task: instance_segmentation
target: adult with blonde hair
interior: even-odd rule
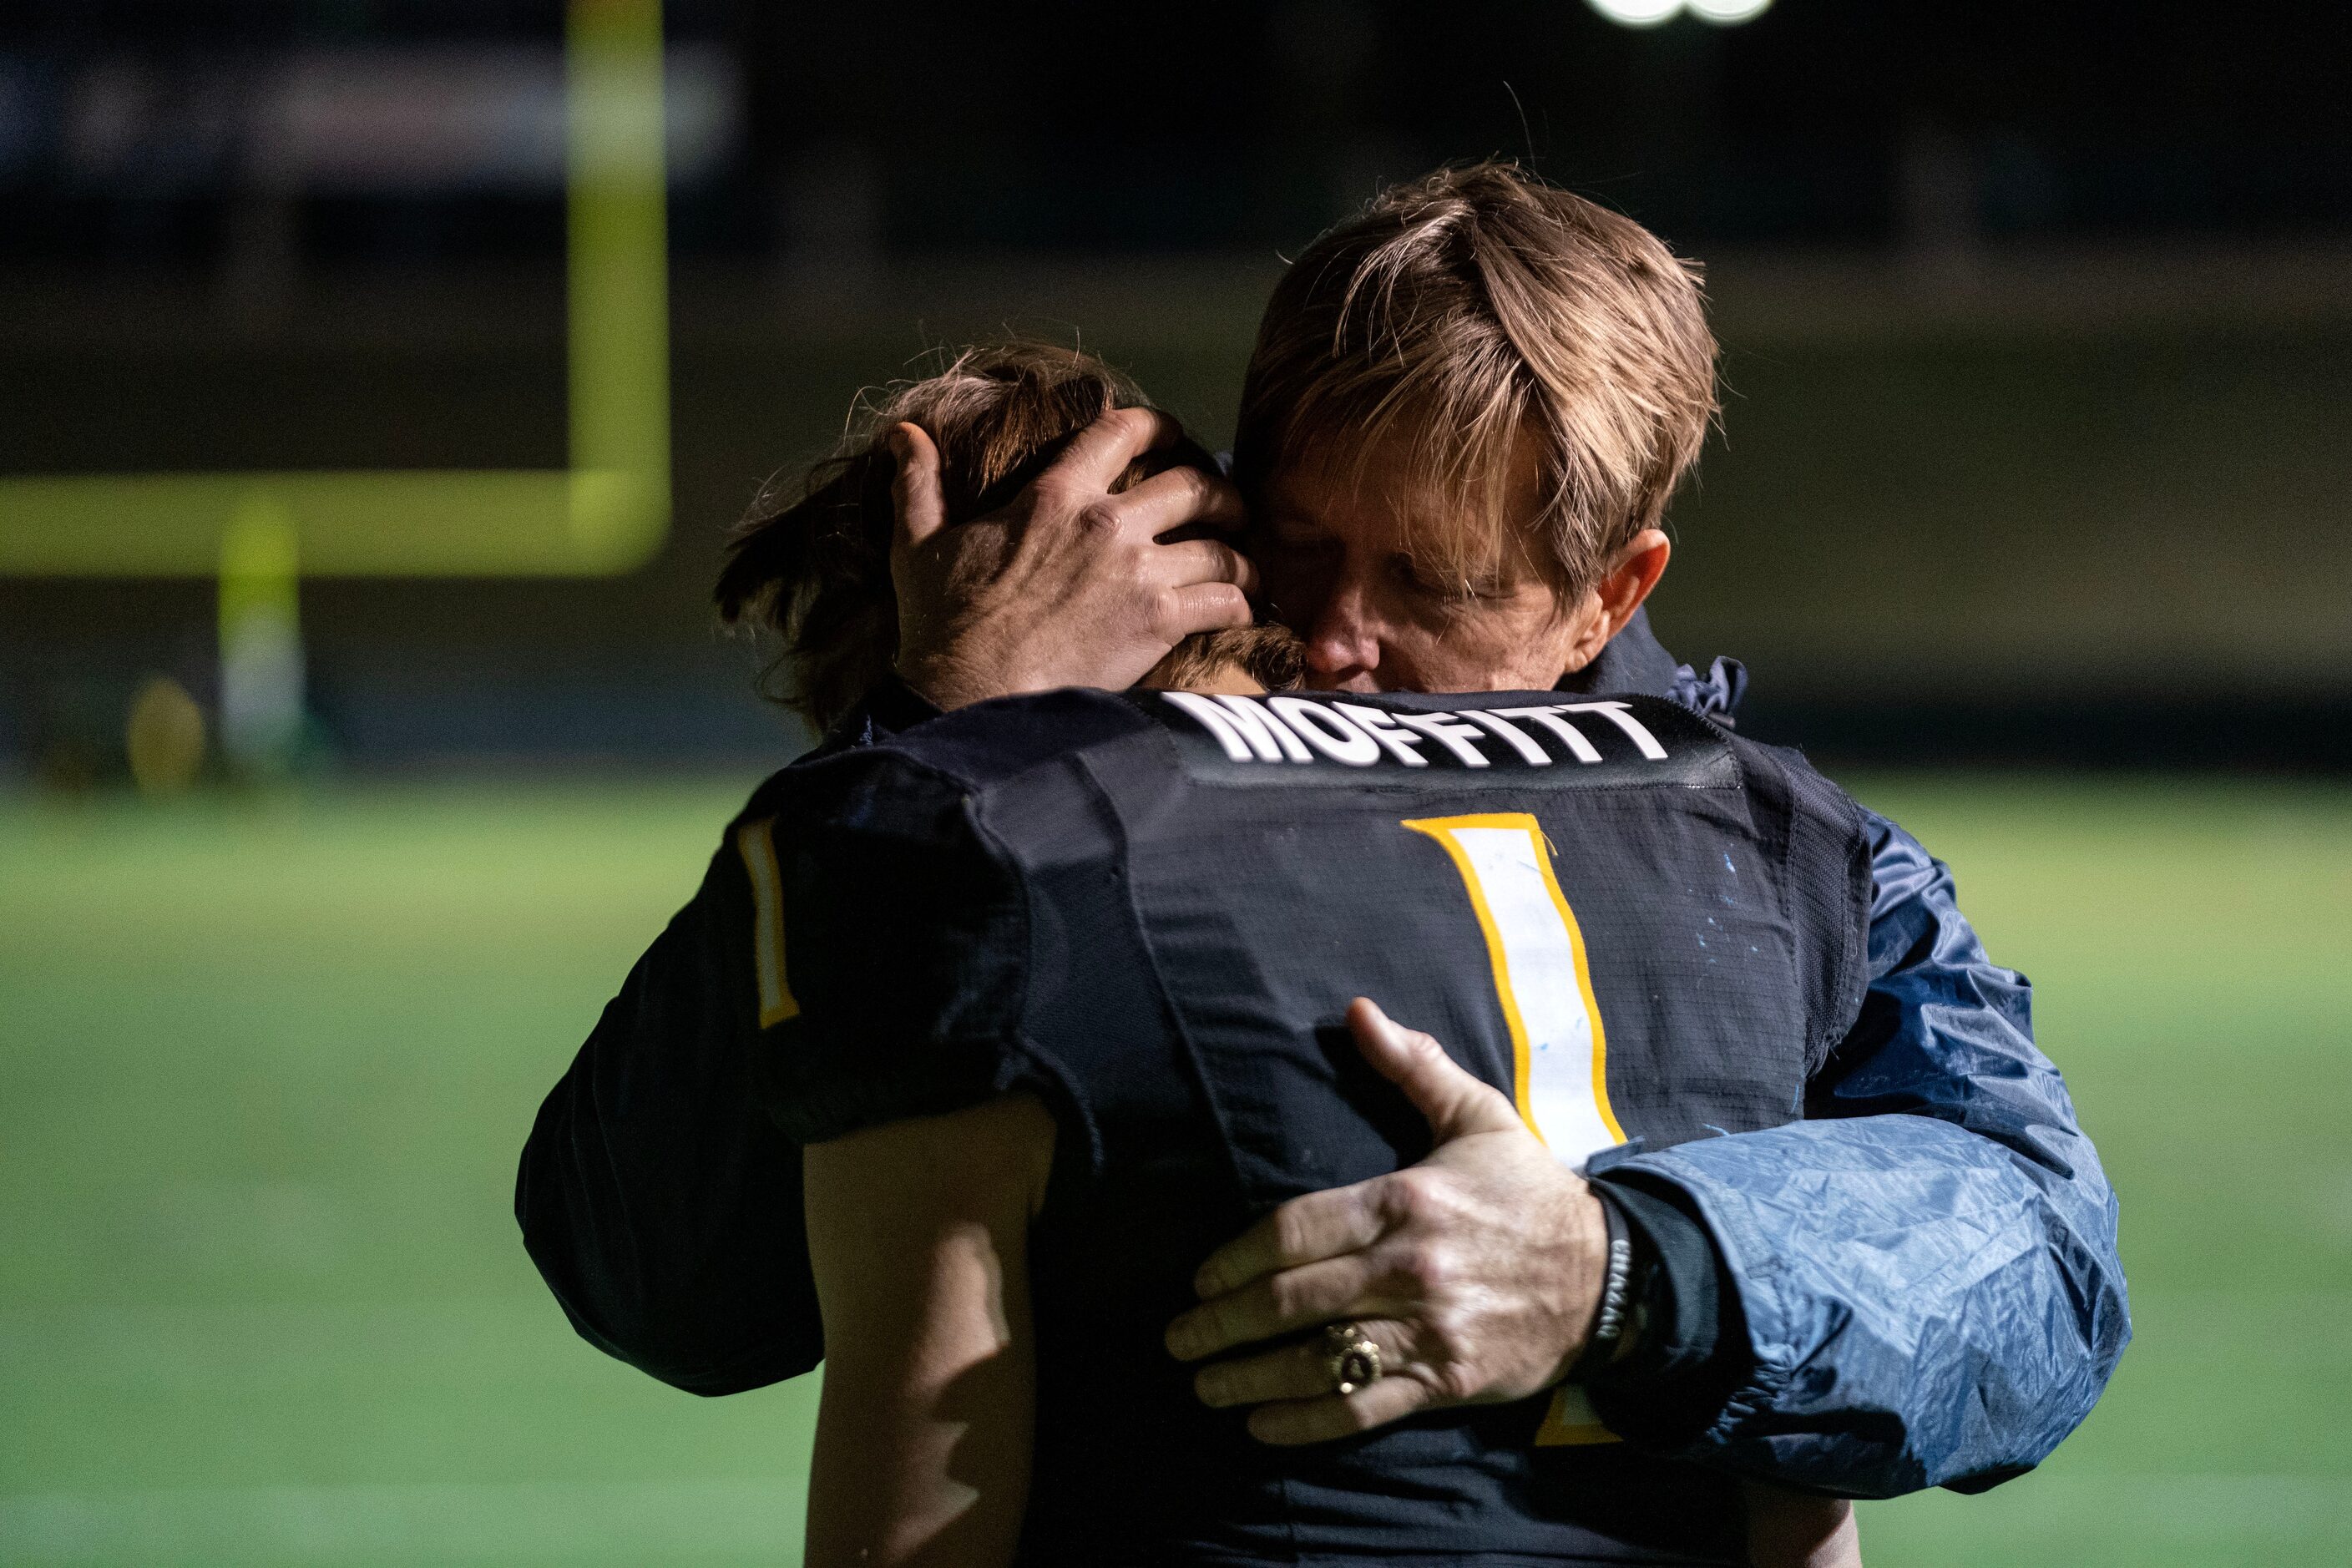
[[[1200,1268],[1202,1300],[1167,1335],[1212,1405],[1250,1408],[1249,1429],[1268,1444],[1322,1443],[1444,1406],[1526,1399],[1577,1367],[1619,1283],[1595,1238],[1624,1227],[1636,1334],[1586,1386],[1600,1420],[1654,1461],[1866,1498],[1939,1485],[1977,1490],[2032,1468],[2088,1413],[2129,1336],[2113,1197],[2054,1067],[2032,1044],[2025,980],[1991,963],[1956,903],[1948,872],[1892,823],[1872,816],[1868,994],[1853,1027],[1826,1051],[1784,1124],[1562,1166],[1523,1128],[1439,1122],[1423,1164],[1284,1204]],[[1252,589],[1304,639],[1308,689],[1355,693],[1527,689],[1664,695],[1720,713],[1741,684],[1727,662],[1703,679],[1664,655],[1641,613],[1672,552],[1659,523],[1712,415],[1714,348],[1694,273],[1635,223],[1502,166],[1479,164],[1392,190],[1301,254],[1275,292],[1247,377],[1232,484],[1191,468],[1115,495],[1103,478],[1177,437],[1162,416],[1117,409],[996,510],[950,525],[936,449],[915,426],[895,432],[897,672],[850,722],[870,737],[986,699],[1068,686],[1128,687],[1189,633],[1249,623]],[[793,1156],[744,1114],[723,1061],[664,1061],[646,1041],[587,1068],[645,1085],[635,1104],[558,1089],[525,1163],[534,1252],[585,1332],[660,1376],[715,1393],[805,1366],[815,1331],[784,1243],[746,1239],[798,1182]],[[1345,1389],[1283,1335],[1340,1324],[1377,1346],[1383,1375]],[[1421,1051],[1401,1068],[1417,1103],[1459,1103],[1463,1075],[1441,1051]],[[1254,565],[1171,531],[1250,518]],[[692,1212],[681,1234],[646,1217]]]

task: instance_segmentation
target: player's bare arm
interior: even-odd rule
[[[828,1331],[826,1366],[811,1480],[805,1561],[814,1568],[878,1568],[927,1563],[987,1568],[1011,1562],[1026,1501],[1034,1403],[1034,1347],[1027,1285],[1026,1229],[1042,1198],[1054,1145],[1053,1120],[1034,1100],[1016,1095],[950,1114],[894,1122],[808,1147],[804,1153],[808,1247]]]
[[[1770,1484],[1750,1480],[1742,1482],[1750,1568],[1860,1568],[1863,1562],[1857,1524],[1851,1501],[1796,1491]]]

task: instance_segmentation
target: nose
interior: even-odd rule
[[[1381,658],[1375,620],[1360,583],[1344,580],[1333,585],[1305,637],[1307,684],[1320,689],[1369,689]]]

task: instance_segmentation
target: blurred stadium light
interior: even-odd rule
[[[1661,25],[1680,13],[1683,8],[1682,0],[1588,0],[1593,9],[1607,19],[1625,26],[1646,27]]]
[[[1710,24],[1733,26],[1752,20],[1769,9],[1773,0],[1587,0],[1593,10],[1611,21],[1628,27],[1647,28],[1663,25],[1686,11]]]
[[[350,185],[448,182],[455,171],[491,184],[527,182],[562,163],[567,181],[570,466],[567,470],[360,470],[46,476],[0,479],[0,574],[22,575],[212,575],[235,520],[262,507],[291,518],[304,575],[604,575],[634,570],[657,552],[668,531],[670,486],[664,64],[659,0],[570,0],[561,98],[524,58],[452,68],[450,60],[331,53],[300,60],[278,81],[263,144],[279,179]],[[130,139],[134,92],[91,93],[76,134],[89,158]],[[697,116],[694,140],[706,143],[716,111]]]

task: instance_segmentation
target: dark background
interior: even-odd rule
[[[8,1564],[794,1564],[817,1379],[714,1403],[670,1391],[578,1342],[515,1240],[514,1157],[539,1102],[793,735],[752,694],[756,651],[716,637],[705,600],[722,531],[763,477],[825,447],[858,388],[922,369],[928,351],[1010,325],[1082,338],[1220,440],[1279,258],[1392,178],[1502,153],[1633,213],[1706,264],[1726,355],[1724,426],[1673,515],[1679,548],[1655,611],[1670,647],[1752,662],[1749,732],[1800,742],[1953,867],[1974,930],[2033,981],[2033,1016],[2119,1194],[2137,1339],[2100,1408],[2040,1471],[1979,1498],[1935,1493],[1861,1509],[1876,1568],[2341,1568],[2352,1560],[2352,117],[2344,6],[1780,0],[1747,26],[1618,28],[1582,1],[1147,7],[669,3],[676,524],[656,562],[609,581],[308,581],[299,598],[319,773],[289,787],[214,760],[185,795],[131,793],[125,711],[152,676],[176,677],[224,733],[215,584],[205,580],[0,580],[0,1550]],[[561,11],[556,4],[0,0],[0,474],[566,463]]]
[[[2352,751],[2352,119],[2346,14],[2336,6],[1906,5],[1782,0],[1748,25],[1621,28],[1576,0],[1414,6],[1330,0],[1153,9],[671,3],[676,525],[654,566],[610,582],[312,582],[302,597],[313,703],[329,752],[357,767],[488,759],[693,762],[784,750],[791,740],[750,694],[755,653],[716,638],[703,600],[721,531],[765,475],[822,451],[859,387],[922,370],[926,351],[1010,327],[1076,338],[1116,359],[1213,440],[1225,436],[1257,311],[1281,258],[1381,185],[1447,161],[1503,153],[1633,214],[1707,264],[1726,353],[1724,426],[1674,516],[1680,550],[1654,614],[1678,655],[1738,654],[1755,668],[1750,729],[1843,757],[2344,767]],[[547,162],[442,156],[400,169],[289,157],[269,106],[302,62],[377,50],[523,97],[557,57],[562,14],[555,4],[16,3],[0,25],[0,471],[562,464],[564,440],[561,174]],[[26,772],[58,743],[111,744],[134,683],[160,669],[210,700],[214,590],[204,581],[0,581],[0,758]]]

